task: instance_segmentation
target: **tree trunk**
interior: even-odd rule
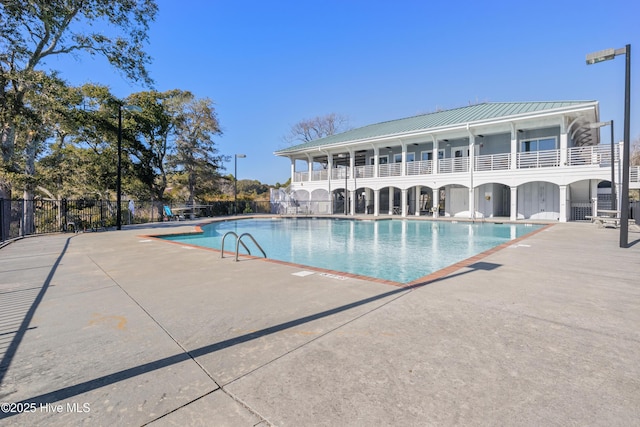
[[[36,137],[29,137],[26,146],[25,155],[25,174],[26,180],[23,195],[23,218],[22,222],[23,230],[23,235],[35,234],[35,219],[34,205],[35,187],[34,183],[35,173],[35,163],[38,141]]]
[[[189,172],[188,184],[189,190],[189,198],[188,203],[190,206],[194,206],[195,202],[195,196],[194,198],[195,188],[195,174],[192,170],[191,172]],[[193,209],[192,208],[190,219],[194,219],[195,218],[195,214]]]

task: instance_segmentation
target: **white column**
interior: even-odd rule
[[[560,185],[559,188],[559,196],[560,200],[559,213],[559,222],[567,222],[567,186],[565,185]]]
[[[313,168],[313,158],[310,156],[308,156],[308,176],[307,180],[310,181],[312,181]]]
[[[592,214],[594,216],[598,215],[597,210],[598,212],[598,180],[590,180],[590,191],[593,211]]]
[[[616,179],[616,206],[613,208],[616,210],[621,211],[621,207],[622,197],[620,196],[622,192],[622,173],[623,165],[622,160],[624,152],[624,145],[623,141],[620,141],[615,149],[616,151],[616,156],[620,160],[615,161]]]
[[[438,139],[432,136],[433,142],[433,151],[432,155],[433,167],[432,173],[436,175],[439,171],[439,157],[438,159],[439,144]]]
[[[291,161],[290,168],[291,183],[295,182],[295,160],[294,158],[290,158],[290,163]]]
[[[469,159],[468,157],[469,165],[470,182],[469,193],[469,198],[468,202],[469,210],[469,218],[474,220],[475,216],[475,186],[473,176],[474,172],[475,144],[475,136],[470,134],[469,143]]]
[[[510,187],[510,220],[512,221],[516,221],[517,219],[517,186],[512,186],[514,187]]]
[[[512,128],[511,134],[510,161],[510,169],[514,171],[517,167],[517,160],[518,144],[517,131],[513,125]]]
[[[326,180],[328,195],[328,202],[330,206],[327,210],[331,214],[333,214],[333,202],[331,184],[331,176],[333,165],[333,157],[331,154],[327,153],[327,176]]]
[[[349,178],[353,179],[355,176],[355,171],[354,173],[355,165],[355,157],[354,155],[350,153],[349,169]]]
[[[405,176],[406,174],[407,161],[406,160],[406,144],[402,142],[401,164],[401,168],[402,168],[401,172],[401,176]]]
[[[438,210],[439,202],[439,188],[433,188],[432,191],[432,207],[436,209],[433,213],[433,217],[436,218],[439,216],[439,208]]]
[[[374,198],[373,200],[374,212],[374,216],[379,216],[379,204],[380,196],[379,198],[380,192],[379,188],[373,191]]]
[[[395,201],[394,200],[394,187],[392,187],[390,186],[388,192],[389,190],[389,210],[388,214],[391,215],[393,214],[393,209]]]
[[[421,212],[420,198],[421,192],[421,186],[419,185],[415,187],[415,216],[420,216]]]
[[[407,189],[402,189],[401,192],[401,216],[406,218],[408,209],[407,210],[408,205],[407,201],[408,191]]]
[[[349,210],[351,216],[355,215],[355,211],[356,201],[355,199],[357,192],[356,190],[352,190],[354,191],[349,191],[348,194],[350,195],[349,199],[350,201],[350,205]]]
[[[561,124],[560,139],[560,166],[562,167],[568,165],[568,140],[565,122],[564,117]]]
[[[374,147],[374,178],[380,177],[379,176],[379,149],[378,147]]]

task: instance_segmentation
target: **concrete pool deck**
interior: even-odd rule
[[[315,425],[639,425],[640,417],[640,233],[632,226],[629,249],[618,249],[618,230],[582,223],[557,224],[457,270],[409,289],[355,278],[323,275],[295,266],[255,259],[220,258],[218,253],[140,237],[144,235],[193,231],[194,221],[126,227],[121,231],[42,236],[20,240],[0,249],[0,418],[1,425],[228,425],[232,426]]]

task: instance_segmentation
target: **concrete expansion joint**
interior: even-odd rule
[[[241,399],[230,392],[223,387],[220,387],[220,391],[224,393],[237,403],[243,407],[248,411],[257,417],[260,421],[253,425],[256,426],[273,426],[274,424],[269,421],[266,417],[262,415],[256,410],[249,405]]]

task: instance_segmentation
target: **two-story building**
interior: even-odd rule
[[[519,102],[485,103],[375,124],[279,150],[274,154],[291,159],[291,183],[287,197],[307,213],[321,214],[424,215],[472,218],[504,217],[511,219],[541,219],[563,221],[582,219],[591,213],[598,196],[598,186],[611,181],[611,166],[619,162],[619,146],[615,147],[613,163],[610,144],[599,144],[599,130],[590,125],[599,121],[599,110],[597,101],[561,101],[557,102]]]

